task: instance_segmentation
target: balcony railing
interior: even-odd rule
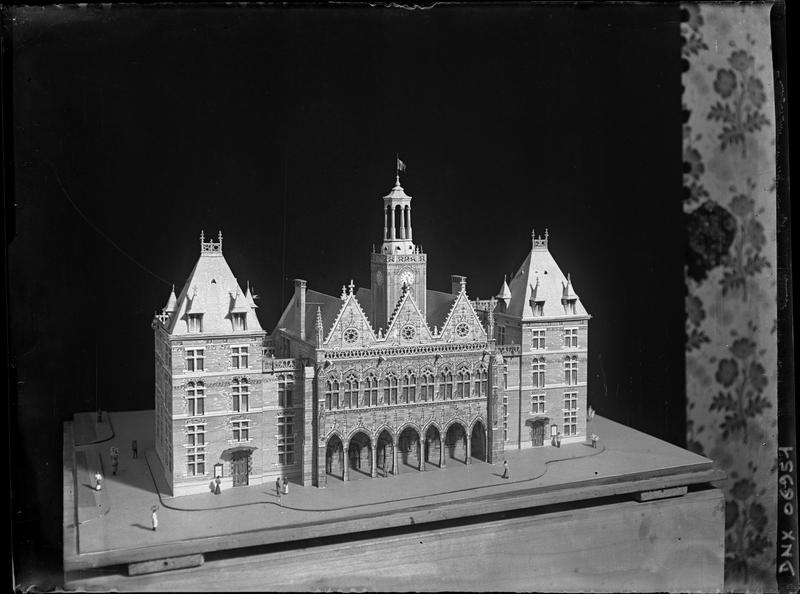
[[[292,358],[279,358],[281,359],[265,357],[263,361],[263,369],[265,372],[286,371],[295,371],[298,367],[297,359]]]
[[[521,351],[521,346],[516,344],[511,344],[509,345],[497,345],[496,347],[499,352],[504,355],[519,355]]]

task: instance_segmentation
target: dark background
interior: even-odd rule
[[[465,274],[471,298],[489,298],[526,257],[532,227],[550,230],[550,249],[591,314],[589,402],[602,414],[680,445],[685,441],[684,312],[679,10],[677,6],[441,6],[426,11],[377,8],[241,8],[201,7],[26,8],[6,13],[12,105],[16,236],[9,246],[11,354],[17,392],[11,395],[11,455],[17,583],[46,585],[59,579],[61,551],[61,426],[75,412],[95,409],[95,352],[100,407],[110,411],[152,407],[152,315],[165,304],[172,282],[179,292],[199,254],[199,231],[224,234],[224,255],[243,286],[248,279],[259,297],[261,325],[271,332],[297,276],[307,279],[309,288],[337,295],[344,283],[369,284],[369,250],[382,236],[381,198],[392,187],[396,152],[409,166],[402,183],[414,200],[414,238],[428,254],[429,289],[449,290],[449,274]]]

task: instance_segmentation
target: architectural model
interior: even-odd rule
[[[269,335],[260,324],[249,283],[243,290],[224,258],[221,232],[216,241],[200,238],[200,257],[179,295],[172,291],[164,308],[153,320],[155,347],[155,449],[172,496],[208,492],[209,482],[220,476],[224,488],[269,483],[283,476],[306,486],[325,487],[329,479],[348,481],[354,472],[373,477],[397,474],[401,465],[434,472],[455,460],[469,464],[473,459],[502,465],[504,451],[557,445],[586,439],[588,313],[548,249],[549,236],[532,234],[531,250],[509,283],[505,278],[497,295],[489,300],[469,300],[465,276],[452,276],[449,293],[427,289],[427,254],[413,242],[411,196],[406,194],[398,178],[384,201],[383,244],[370,255],[371,287],[343,286],[339,297],[309,289],[305,280],[294,280],[294,294]]]

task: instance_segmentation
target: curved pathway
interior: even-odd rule
[[[412,496],[361,502],[357,504],[328,507],[301,507],[282,504],[271,500],[258,500],[226,505],[199,507],[189,507],[176,505],[173,498],[165,499],[158,487],[157,481],[150,462],[151,451],[147,452],[145,456],[152,480],[154,489],[158,496],[160,504],[165,508],[176,511],[195,512],[231,509],[252,506],[272,506],[286,510],[305,512],[323,512],[342,511],[352,509],[361,509],[366,507],[408,501],[417,501],[430,497],[468,493],[473,494],[500,486],[529,484],[545,475],[549,466],[553,463],[596,456],[604,452],[606,447],[601,443],[599,448],[590,448],[584,443],[566,445],[561,449],[570,450],[577,446],[585,446],[589,451],[582,455],[569,455],[545,460],[540,471],[521,479],[513,480],[507,480],[494,484],[478,484],[462,488],[424,493]],[[368,480],[383,480],[377,478],[360,480],[355,484],[363,484]],[[471,467],[479,467],[485,463],[473,463]],[[265,486],[264,485],[246,487],[251,489]],[[470,472],[457,466],[460,472]],[[406,476],[420,476],[407,474]],[[434,470],[425,472],[438,472]]]

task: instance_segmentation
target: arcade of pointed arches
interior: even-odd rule
[[[444,469],[450,463],[472,464],[473,459],[487,462],[487,432],[485,419],[479,414],[469,424],[458,418],[451,419],[443,428],[438,422],[432,420],[421,427],[411,420],[394,429],[385,423],[374,430],[361,426],[355,428],[345,437],[335,428],[325,437],[325,459],[324,474],[345,481],[361,478],[395,475],[410,471],[424,471],[430,468]]]

